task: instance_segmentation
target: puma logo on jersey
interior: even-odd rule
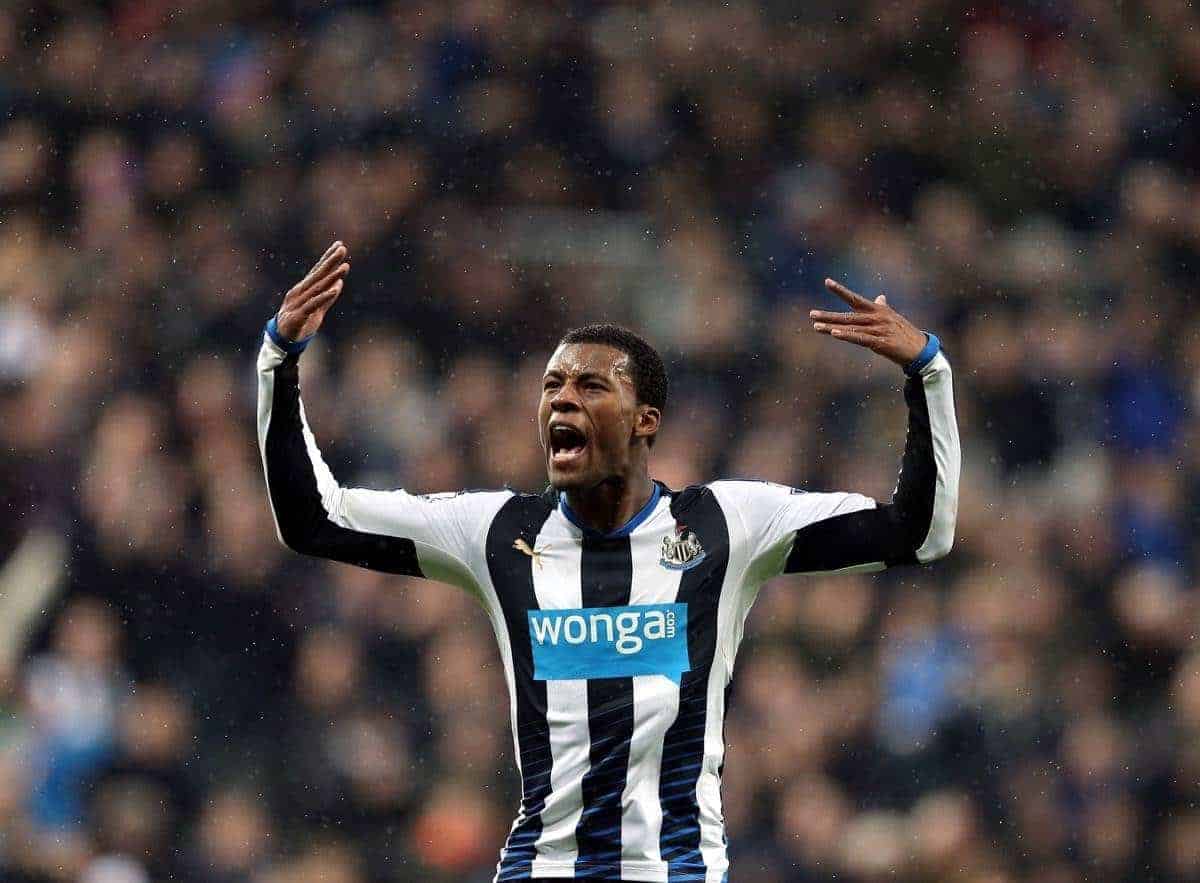
[[[680,524],[676,528],[675,535],[668,535],[663,538],[661,549],[660,564],[664,567],[671,570],[688,570],[696,566],[704,560],[706,553],[698,537],[684,525]]]
[[[524,538],[518,537],[513,544],[513,548],[529,556],[540,570],[542,566],[541,558],[542,552],[531,547]]]

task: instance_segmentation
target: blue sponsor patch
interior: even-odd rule
[[[535,680],[577,680],[659,674],[679,684],[682,673],[690,670],[687,641],[687,603],[660,604],[528,611]]]

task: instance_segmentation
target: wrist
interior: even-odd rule
[[[907,364],[903,368],[905,374],[909,376],[915,376],[930,363],[940,350],[940,341],[937,336],[929,332],[924,332],[926,339],[925,345],[917,355]]]
[[[272,316],[268,321],[265,328],[265,333],[276,346],[290,354],[298,354],[302,352],[313,338],[315,334],[296,340],[289,339],[279,329],[276,316]]]

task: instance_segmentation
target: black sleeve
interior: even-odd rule
[[[890,503],[826,518],[797,529],[785,567],[787,573],[831,571],[854,567],[887,566],[931,561],[945,555],[951,546],[956,515],[960,457],[949,365],[940,353],[925,368],[907,379],[904,390],[909,415],[906,442],[898,483]]]
[[[267,383],[260,377],[260,437],[269,498],[281,540],[292,549],[303,554],[330,559],[385,572],[423,577],[412,539],[355,530],[337,523],[326,506],[321,490],[322,478],[337,485],[315,447],[302,410],[299,387],[298,354],[286,354],[276,367],[270,368]]]

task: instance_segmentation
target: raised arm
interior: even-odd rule
[[[826,285],[852,307],[849,313],[814,311],[810,314],[816,331],[870,348],[902,366],[907,376],[904,392],[909,414],[907,436],[898,483],[891,501],[883,504],[857,493],[810,493],[778,485],[752,482],[717,482],[714,489],[741,518],[752,558],[763,578],[783,572],[790,573],[878,569],[896,564],[926,563],[947,555],[953,543],[961,456],[954,408],[951,369],[936,337],[920,331],[888,306],[883,295],[871,302],[829,279]]]
[[[345,245],[336,241],[307,276],[288,292],[278,313],[266,324],[257,361],[258,389],[258,437],[272,513],[280,540],[296,552],[392,573],[428,577],[475,589],[474,564],[484,527],[510,492],[415,496],[402,490],[382,491],[341,487],[324,461],[306,418],[299,387],[298,360],[342,290],[349,267]]]

